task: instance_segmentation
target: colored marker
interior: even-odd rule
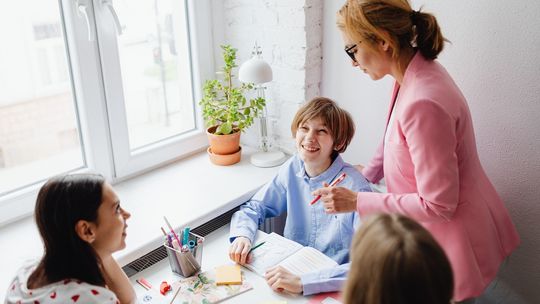
[[[185,227],[183,233],[183,240],[182,245],[188,245],[189,241],[190,228],[189,227]]]
[[[250,253],[254,250],[258,248],[264,244],[266,242],[264,241],[260,243],[250,249],[248,253]]]
[[[329,187],[333,187],[341,182],[345,179],[346,175],[346,174],[344,171],[342,174],[330,183]],[[321,197],[321,195],[319,195],[313,199],[310,203],[310,205],[312,205],[316,203]]]

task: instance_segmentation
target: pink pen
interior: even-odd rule
[[[174,237],[178,242],[180,245],[181,243],[181,242],[177,235],[174,231],[172,227],[166,217],[165,216],[163,217],[166,223]]]
[[[330,183],[329,187],[333,187],[341,182],[345,179],[346,175],[346,174],[344,171],[342,174]],[[312,205],[316,203],[321,197],[321,195],[319,195],[313,199],[310,203],[310,205]]]

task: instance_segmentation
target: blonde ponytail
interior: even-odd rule
[[[436,59],[439,53],[443,50],[445,39],[442,34],[436,18],[431,14],[418,11],[412,11],[410,15],[412,23],[415,28],[416,36],[415,42],[418,49],[424,57],[431,60]]]

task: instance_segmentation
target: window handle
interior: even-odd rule
[[[91,8],[89,5],[90,0],[77,0],[77,2],[78,16],[84,18],[87,26],[88,38],[89,41],[95,41],[96,34],[95,33],[95,29],[92,25],[90,21],[90,12]]]
[[[118,16],[115,10],[113,5],[112,0],[102,0],[101,3],[103,6],[107,7],[112,17],[115,24],[117,33],[118,35],[122,35],[122,27],[119,20]]]

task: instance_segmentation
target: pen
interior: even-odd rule
[[[174,231],[172,227],[166,217],[164,215],[164,219],[168,227],[171,231],[171,232],[175,238],[178,242],[180,245],[181,243],[181,241],[180,240]]]
[[[180,292],[181,290],[181,286],[179,286],[178,289],[174,295],[170,303],[171,304],[172,304],[177,296]]]
[[[254,250],[261,246],[266,242],[264,241],[260,243],[253,247],[249,250],[248,254],[252,252]]]
[[[346,175],[346,174],[344,171],[342,174],[330,183],[329,187],[333,187],[341,182],[345,179]],[[316,203],[321,197],[321,195],[319,195],[313,199],[310,203],[310,205],[312,205]]]

